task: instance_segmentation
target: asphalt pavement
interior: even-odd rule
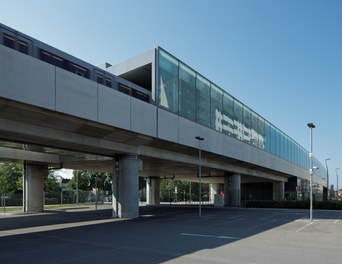
[[[202,216],[199,218],[197,206],[141,206],[139,219],[119,219],[111,218],[111,208],[101,206],[96,212],[93,208],[54,210],[48,210],[40,214],[26,214],[22,213],[0,214],[0,264],[38,263],[42,264],[47,263],[102,263],[167,263],[206,264],[210,263],[253,264],[318,263],[333,264],[342,263],[342,211],[323,211],[313,210],[314,222],[309,222],[309,210],[279,209],[261,209],[202,207]]]

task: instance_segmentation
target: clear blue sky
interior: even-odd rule
[[[335,168],[340,167],[342,176],[342,122],[341,118],[342,88],[342,0],[177,0],[55,0],[12,0],[2,1],[0,22],[5,24],[93,64],[99,64],[106,61],[114,64],[159,45],[170,52],[250,107],[308,149],[310,132],[306,124],[313,121],[316,126],[314,130],[314,155],[324,163],[325,158],[330,157],[329,165],[332,184],[336,184]]]

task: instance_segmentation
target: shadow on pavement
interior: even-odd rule
[[[287,245],[291,245],[291,249],[295,257],[296,252],[293,247],[308,235],[314,235],[322,238],[318,223],[325,221],[342,231],[342,211],[314,211],[315,223],[311,227],[308,218],[308,210],[251,209],[202,207],[202,217],[198,217],[198,208],[193,206],[141,206],[140,211],[140,218],[127,220],[119,219],[111,219],[111,209],[105,209],[94,211],[87,210],[69,211],[49,210],[42,214],[34,215],[28,215],[0,216],[0,263],[93,263],[99,261],[103,263],[219,263],[275,263],[272,256],[279,257]],[[262,254],[266,247],[272,255]],[[315,232],[305,232],[315,226]],[[287,263],[291,257],[284,262],[278,259],[277,263]],[[278,247],[271,247],[279,242],[279,254]],[[263,258],[262,262],[256,261]]]

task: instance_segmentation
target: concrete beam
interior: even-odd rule
[[[204,167],[221,170],[225,172],[233,172],[253,176],[257,177],[266,178],[270,180],[286,182],[289,180],[285,177],[259,171],[253,170],[239,166],[234,165],[226,163],[215,161],[211,161],[202,156],[202,166]],[[190,156],[190,155],[173,152],[165,150],[158,149],[146,146],[141,146],[138,150],[138,154],[141,155],[161,159],[196,165],[198,164],[198,157]]]
[[[8,139],[14,139],[23,141],[33,143],[59,148],[66,148],[71,150],[95,153],[102,155],[114,154],[117,152],[128,153],[126,152],[136,153],[137,147],[102,139],[96,138],[88,136],[71,133],[49,128],[27,124],[6,119],[0,119],[0,132],[6,134]]]
[[[50,154],[44,153],[25,150],[15,149],[3,147],[0,147],[0,159],[11,160],[22,160],[31,161],[50,164],[59,164],[60,162],[59,155],[54,154]]]

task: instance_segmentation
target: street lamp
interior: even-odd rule
[[[337,202],[339,199],[338,186],[338,172],[339,168],[337,168],[335,169],[336,173],[336,177],[337,183],[336,187],[337,191]]]
[[[194,137],[198,140],[199,148],[198,146],[199,152],[199,166],[198,170],[199,176],[199,217],[203,216],[202,215],[201,210],[202,197],[201,190],[201,178],[202,174],[201,169],[201,141],[202,141],[205,139],[199,136]]]
[[[327,173],[327,201],[329,201],[329,192],[330,194],[329,189],[329,174],[327,161],[332,159],[328,158],[326,160],[325,158],[325,162]]]
[[[313,196],[312,198],[312,190],[313,172],[313,132],[313,128],[315,128],[315,125],[312,123],[308,123],[307,125],[310,129],[310,151],[309,155],[310,161],[310,222],[314,221],[313,220],[312,215],[313,206],[312,203]]]

